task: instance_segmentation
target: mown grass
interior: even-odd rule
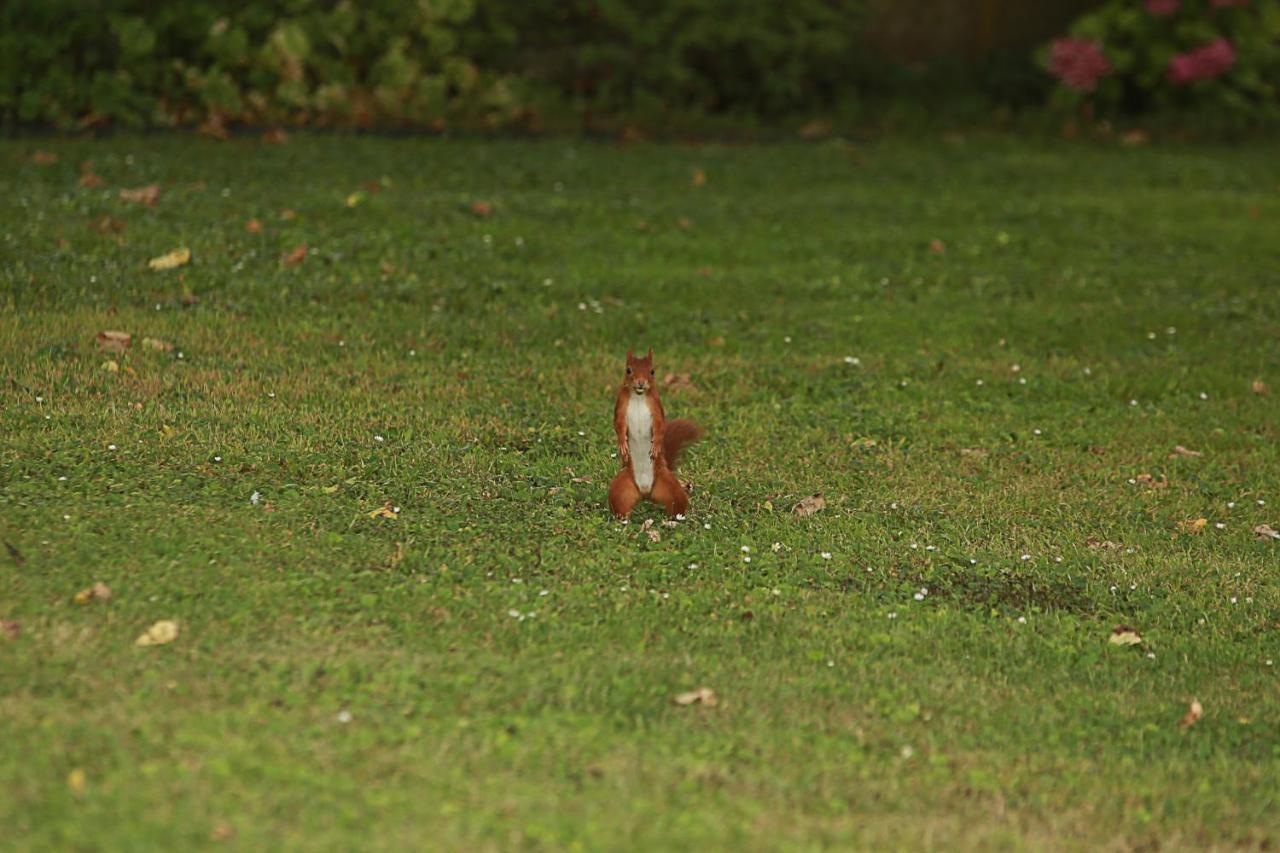
[[[7,205],[0,209],[1,532],[14,551],[3,559],[0,617],[20,624],[20,637],[0,643],[0,824],[16,849],[273,848],[687,849],[736,847],[1269,848],[1280,842],[1276,779],[1280,777],[1280,543],[1257,539],[1255,525],[1280,527],[1276,397],[1252,390],[1255,379],[1280,392],[1280,168],[1271,145],[1121,148],[989,138],[735,147],[294,137],[285,145],[164,138],[0,143]],[[667,409],[709,428],[682,471],[695,485],[691,518],[656,541],[606,516],[613,386],[629,346],[655,348],[659,373],[688,373],[690,385],[665,391]],[[159,618],[181,623],[176,643],[140,649],[133,640]],[[183,244],[194,251],[189,267],[158,274],[145,261]],[[156,181],[163,191],[154,208],[123,202],[116,191]],[[96,350],[101,329],[130,331],[135,344],[121,356]],[[788,508],[812,491],[826,495],[825,511],[799,519]],[[706,685],[717,706],[675,706],[674,694]],[[101,580],[114,597],[78,607],[72,595]],[[1142,632],[1140,647],[1107,644],[1120,622]],[[1206,710],[1198,724],[1178,727],[1193,696]],[[305,242],[311,253],[294,267],[280,259]],[[385,501],[401,509],[395,520],[369,517]],[[78,186],[83,160],[104,183]]]

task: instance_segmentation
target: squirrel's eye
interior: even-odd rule
[[[627,375],[631,375],[633,371],[631,367],[627,366],[626,371]]]

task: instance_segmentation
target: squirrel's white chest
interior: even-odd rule
[[[626,411],[628,447],[630,453],[633,476],[640,491],[647,494],[652,487],[654,479],[653,463],[650,457],[652,445],[653,418],[645,396],[633,395],[628,403]]]

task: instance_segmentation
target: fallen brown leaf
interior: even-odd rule
[[[1186,520],[1178,522],[1178,529],[1183,533],[1189,535],[1198,535],[1203,531],[1207,524],[1207,519],[1202,517],[1200,518]]]
[[[161,339],[149,338],[144,338],[141,342],[142,347],[148,349],[159,352],[168,352],[174,349],[174,345]]]
[[[245,223],[245,228],[249,233],[258,234],[263,230],[261,222],[257,218],[252,218]]]
[[[799,517],[805,517],[813,515],[825,508],[826,504],[824,499],[821,494],[815,494],[803,499],[793,506],[792,512]]]
[[[802,140],[814,140],[823,138],[831,135],[833,127],[830,121],[825,119],[815,119],[805,124],[799,129],[798,134]]]
[[[1202,452],[1192,450],[1182,445],[1176,445],[1171,455],[1194,457],[1199,457],[1203,455]]]
[[[960,454],[966,456],[985,457],[989,455],[989,451],[984,448],[960,448]]]
[[[494,212],[494,205],[490,202],[482,200],[477,200],[472,203],[470,207],[471,213],[480,218],[486,218],[491,216]]]
[[[105,352],[123,352],[131,346],[132,338],[129,333],[119,331],[105,330],[98,333],[96,340],[98,349]]]
[[[87,161],[80,165],[80,171],[79,186],[83,188],[95,188],[101,186],[104,182],[102,178],[93,171],[92,163]]]
[[[1259,378],[1251,383],[1251,389],[1253,393],[1260,395],[1265,395],[1269,394],[1269,388],[1267,384]]]
[[[947,250],[946,244],[941,240],[936,238],[931,240],[928,247],[930,252],[934,254],[945,254]]]
[[[176,640],[179,634],[179,627],[177,622],[172,620],[160,620],[155,623],[134,641],[136,646],[148,646],[168,644]]]
[[[1201,719],[1203,715],[1203,708],[1198,699],[1193,698],[1190,703],[1187,712],[1182,718],[1179,723],[1180,728],[1187,728],[1193,725]]]
[[[686,390],[697,390],[693,384],[689,373],[676,373],[672,372],[666,374],[663,379],[663,385],[669,390],[677,389]]]
[[[694,187],[701,187],[705,185],[707,181],[707,176],[704,170],[699,168],[694,170],[691,176],[691,185]]]
[[[1254,527],[1253,531],[1259,539],[1268,540],[1280,540],[1280,531],[1273,529],[1270,525],[1263,523]]]
[[[191,257],[190,248],[180,247],[163,255],[155,257],[148,261],[148,267],[154,271],[166,271],[189,264]]]
[[[57,164],[60,156],[56,153],[42,150],[38,150],[32,154],[31,159],[33,163],[44,166]]]
[[[1101,540],[1091,537],[1086,540],[1087,547],[1097,550],[1116,550],[1120,548],[1120,544],[1110,540]]]
[[[118,234],[124,231],[126,226],[125,222],[119,219],[109,215],[103,215],[93,220],[90,225],[96,231],[101,234]]]
[[[717,705],[718,699],[715,693],[709,687],[700,687],[694,690],[678,694],[674,697],[674,701],[677,705],[686,706],[696,704],[700,704],[709,707],[713,707]]]
[[[300,244],[282,257],[281,261],[284,266],[295,266],[302,263],[305,259],[309,250],[307,244]]]
[[[1135,628],[1122,624],[1115,627],[1112,631],[1108,641],[1111,644],[1124,646],[1137,645],[1142,643],[1142,637]]]
[[[158,200],[161,191],[159,185],[151,184],[142,187],[131,189],[121,189],[118,197],[127,202],[141,204],[149,207],[155,205]]]
[[[387,501],[383,506],[374,510],[369,513],[369,518],[385,518],[393,520],[399,517],[396,509],[391,501]]]
[[[21,626],[19,622],[15,620],[9,620],[0,620],[0,635],[7,640],[13,641],[18,639],[21,635]]]
[[[74,603],[81,606],[86,605],[93,601],[109,601],[112,597],[112,593],[109,587],[105,584],[101,582],[96,582],[90,587],[84,589],[77,592],[73,598]]]
[[[1156,477],[1150,474],[1143,473],[1138,475],[1134,478],[1136,482],[1149,488],[1158,489],[1167,487],[1168,483],[1167,477],[1163,475]]]

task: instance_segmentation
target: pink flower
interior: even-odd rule
[[[1181,0],[1145,0],[1145,7],[1147,12],[1153,16],[1158,17],[1168,17],[1174,15],[1179,9],[1181,4]]]
[[[1064,38],[1053,41],[1050,48],[1049,71],[1067,87],[1084,92],[1093,91],[1096,87],[1098,80],[1110,73],[1112,69],[1103,52],[1102,45],[1095,40],[1079,38]]]
[[[1224,74],[1233,67],[1235,59],[1234,47],[1223,37],[1193,50],[1174,56],[1170,61],[1167,72],[1168,80],[1179,85],[1186,85],[1199,80],[1210,79]]]

